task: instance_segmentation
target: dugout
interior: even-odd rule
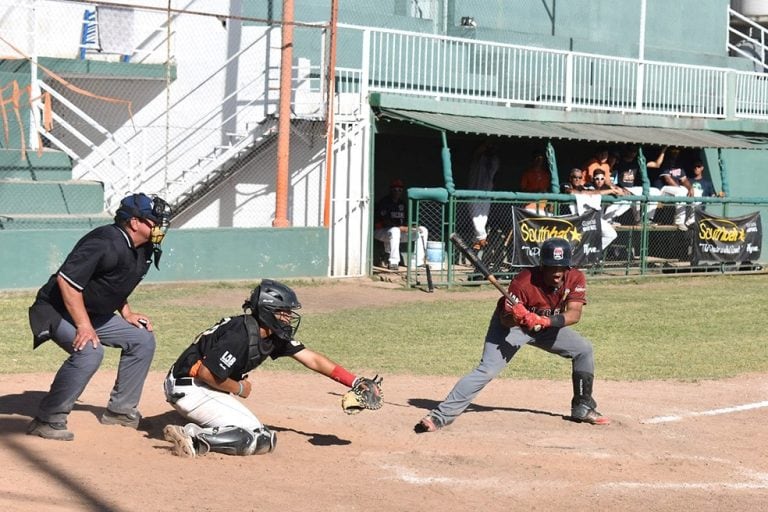
[[[446,204],[444,213],[422,216],[417,221],[444,238],[451,229],[462,230],[460,205],[447,203],[484,199],[493,201],[493,209],[504,211],[511,204],[541,200],[565,203],[573,200],[573,196],[558,193],[571,167],[580,167],[600,146],[615,149],[634,144],[640,148],[638,160],[642,169],[645,200],[650,182],[645,164],[647,159],[655,159],[662,146],[679,146],[682,150],[683,165],[697,159],[701,159],[715,188],[726,192],[726,199],[705,199],[723,215],[736,216],[754,211],[762,212],[768,203],[768,181],[757,172],[757,162],[766,158],[762,136],[751,132],[729,132],[723,129],[702,129],[703,123],[688,123],[684,120],[675,126],[632,126],[613,124],[596,124],[596,120],[610,122],[610,115],[572,114],[573,122],[537,120],[532,117],[548,118],[541,110],[527,116],[512,108],[507,117],[496,107],[475,106],[470,114],[454,105],[429,105],[429,111],[416,102],[382,95],[373,95],[376,134],[374,142],[374,198],[382,197],[390,180],[395,177],[405,180],[411,200]],[[630,259],[644,249],[643,261],[628,264],[644,271],[657,260],[690,260],[690,241],[669,226],[646,226],[642,230],[619,229],[621,259]],[[493,193],[467,189],[467,178],[472,152],[486,137],[495,140],[501,162]],[[529,161],[531,153],[538,150],[545,151],[551,175],[551,189],[548,194],[533,196],[518,191],[520,175]],[[674,210],[672,197],[662,197],[659,220]],[[666,259],[656,248],[665,246],[680,247],[680,253]],[[445,217],[450,216],[452,207],[455,224]]]

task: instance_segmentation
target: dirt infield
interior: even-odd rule
[[[140,408],[145,416],[139,431],[98,424],[115,375],[104,369],[92,380],[69,419],[77,438],[72,442],[54,442],[24,435],[24,431],[53,375],[1,375],[0,383],[0,464],[6,469],[0,487],[0,507],[13,511],[132,511],[309,510],[316,511],[483,510],[600,510],[643,511],[718,510],[763,511],[768,501],[768,456],[765,425],[768,418],[768,375],[754,375],[721,381],[679,382],[598,382],[595,389],[603,412],[615,420],[608,428],[566,422],[571,386],[566,382],[494,380],[457,422],[439,433],[416,435],[411,429],[422,415],[444,397],[454,383],[455,378],[388,375],[384,379],[385,403],[383,410],[346,417],[338,406],[343,387],[314,373],[251,372],[254,391],[246,403],[279,434],[276,452],[259,457],[230,457],[213,453],[192,461],[174,457],[160,434],[165,424],[182,422],[162,399],[162,373],[150,374]],[[299,290],[306,310],[315,300],[327,305],[329,290],[343,291],[346,298],[354,284]],[[396,300],[433,300],[429,294],[405,294],[377,286],[376,303],[392,294]],[[360,292],[352,305],[371,295],[371,288]]]

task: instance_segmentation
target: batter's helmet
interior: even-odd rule
[[[572,249],[570,243],[565,238],[548,238],[542,245],[540,251],[540,266],[571,267]]]
[[[264,279],[252,292],[250,297],[243,305],[244,310],[250,309],[251,313],[263,326],[268,328],[279,338],[286,341],[292,340],[300,324],[301,316],[295,310],[302,308],[294,291],[289,287],[279,282],[269,279]]]

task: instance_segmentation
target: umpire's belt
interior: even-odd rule
[[[184,378],[175,379],[174,384],[177,386],[189,386],[193,385],[193,379],[189,377],[182,377]]]

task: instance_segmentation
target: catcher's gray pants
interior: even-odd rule
[[[68,318],[63,318],[53,336],[53,340],[70,355],[57,372],[49,392],[41,402],[37,416],[41,420],[47,422],[66,422],[68,414],[92,377],[98,369],[104,357],[104,346],[122,349],[116,381],[113,387],[107,407],[110,411],[121,414],[127,414],[135,412],[142,393],[145,380],[155,352],[155,337],[152,332],[136,327],[117,315],[108,315],[91,318],[92,323],[102,343],[96,347],[89,343],[81,351],[74,351],[72,345],[77,330]]]
[[[498,313],[494,313],[486,335],[482,357],[478,366],[471,372],[459,380],[446,398],[431,414],[441,420],[447,425],[454,421],[470,404],[480,391],[503,370],[522,346],[530,344],[546,351],[572,360],[572,371],[594,374],[593,352],[591,343],[569,327],[557,329],[553,328],[544,329],[538,333],[526,333],[518,327],[506,328],[500,322]]]

